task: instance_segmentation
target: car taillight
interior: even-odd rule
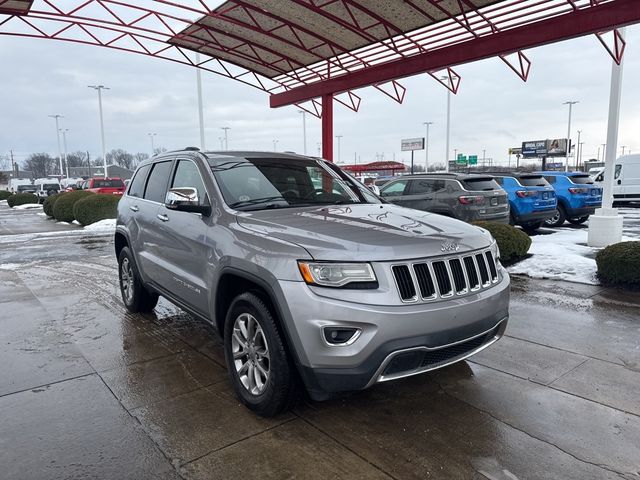
[[[524,191],[520,190],[515,192],[517,196],[521,198],[530,197],[536,197],[538,196],[538,192],[536,191]]]
[[[587,188],[578,188],[572,187],[568,189],[570,193],[575,194],[584,194],[589,192],[589,189]]]
[[[481,196],[460,196],[459,198],[459,202],[464,205],[483,205],[485,202],[485,197]]]

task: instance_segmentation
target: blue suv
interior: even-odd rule
[[[543,222],[556,215],[557,201],[554,189],[541,174],[519,173],[492,173],[495,179],[507,193],[510,207],[510,224],[522,226],[524,230],[534,231],[542,226]]]
[[[588,174],[581,172],[562,172],[547,171],[543,172],[539,172],[553,187],[556,193],[558,204],[556,215],[545,221],[545,225],[555,227],[563,225],[565,221],[575,225],[584,223],[591,214],[595,213],[595,209],[600,207],[602,202],[602,189],[595,184],[593,180]]]

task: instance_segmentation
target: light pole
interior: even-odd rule
[[[337,141],[337,163],[341,162],[340,161],[340,154],[341,138],[344,136],[342,135],[336,135]]]
[[[579,152],[580,148],[581,130],[578,130],[578,138],[575,151],[574,153],[576,166],[576,170],[578,170],[579,166]]]
[[[197,85],[198,107],[199,119],[200,141],[200,146],[201,150],[205,151],[205,137],[204,124],[203,101],[202,89],[201,70],[199,67],[200,61],[200,54],[196,51],[196,57]]]
[[[572,109],[573,105],[580,103],[577,101],[568,101],[563,103],[563,105],[569,105],[569,111],[568,128],[566,148],[565,171],[568,171],[568,167],[570,150],[570,141],[571,129]]]
[[[428,173],[429,161],[429,127],[435,122],[422,122],[424,123],[422,124],[426,126],[425,149],[425,173]]]
[[[102,152],[104,170],[104,177],[107,178],[108,176],[107,168],[106,149],[105,142],[104,123],[103,119],[102,96],[102,90],[109,90],[109,88],[102,85],[95,86],[91,85],[87,87],[98,91],[99,111],[101,132]]]
[[[602,160],[605,161],[606,149],[606,143],[602,144],[601,145],[603,153],[603,157]],[[598,161],[599,159],[599,154],[598,156]]]
[[[155,153],[154,138],[156,135],[157,137],[157,133],[148,133],[149,139],[150,137],[151,149],[151,155],[152,157]]]
[[[59,131],[61,131],[63,138],[64,157],[64,161],[66,169],[66,177],[68,180],[69,176],[68,155],[66,136],[66,132],[70,131],[68,130],[70,129],[62,129]]]
[[[625,154],[625,151],[627,147],[628,146],[621,146],[622,150],[622,156],[626,155]]]
[[[447,108],[446,131],[446,152],[445,159],[446,171],[449,172],[449,156],[450,140],[451,108],[451,89],[447,88],[448,92],[447,93]],[[449,82],[449,76],[442,76],[441,80]]]
[[[54,118],[56,123],[56,127],[57,143],[59,156],[60,170],[60,176],[64,175],[63,174],[62,152],[61,151],[60,137],[59,118],[65,118],[61,115],[57,114],[53,115],[49,115],[49,117]]]
[[[306,156],[307,153],[307,148],[306,127],[306,113],[304,110],[300,110],[297,112],[302,114],[303,126],[303,151]]]
[[[582,161],[583,150],[583,146],[585,142],[580,142],[579,147],[579,161],[581,165],[584,165]]]
[[[224,130],[224,136],[225,150],[228,150],[228,130],[230,130],[230,127],[221,127],[222,130]]]
[[[482,162],[483,168],[485,167],[486,155],[486,149],[483,149],[483,157]]]
[[[220,149],[223,150],[224,150],[224,139],[223,137],[219,137],[220,145]]]
[[[277,150],[277,145],[278,141],[279,140],[275,139],[273,141],[273,151],[276,152]]]

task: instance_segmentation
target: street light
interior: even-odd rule
[[[451,103],[451,92],[450,88],[447,88],[448,92],[447,93],[447,108],[446,131],[446,154],[445,159],[446,171],[449,172],[449,166],[450,130]],[[441,80],[449,82],[449,76],[445,76],[441,77]]]
[[[154,138],[156,135],[157,137],[157,133],[148,133],[149,139],[150,137],[151,147],[151,155],[152,157],[155,153]]]
[[[224,134],[225,150],[228,150],[228,130],[230,130],[230,127],[221,127],[222,130],[224,130]]]
[[[223,150],[224,150],[224,139],[223,137],[219,137],[220,145],[220,149]]]
[[[273,151],[276,152],[277,150],[277,145],[278,141],[279,140],[275,139],[273,141]]]
[[[625,151],[627,147],[628,146],[623,146],[625,145],[621,146],[622,150],[622,156],[626,155],[625,154]]]
[[[306,128],[306,112],[303,110],[297,110],[299,111],[297,112],[302,114],[303,124],[303,151],[306,156],[307,153],[307,149]]]
[[[578,138],[575,151],[574,154],[575,158],[576,170],[578,170],[579,166],[579,158],[580,144],[581,134],[582,130],[578,130]]]
[[[578,101],[568,101],[563,103],[563,105],[569,105],[569,110],[568,129],[567,138],[566,151],[565,168],[565,172],[568,171],[568,168],[570,149],[571,123],[572,115],[572,106],[580,102]]]
[[[101,131],[102,153],[104,169],[104,177],[108,178],[107,166],[106,151],[105,141],[104,124],[103,118],[102,97],[102,90],[109,90],[110,88],[100,85],[95,86],[91,85],[87,88],[92,88],[98,92],[99,109],[100,123]]]
[[[70,131],[68,130],[70,129],[60,129],[61,132],[63,137],[64,157],[64,161],[66,169],[66,177],[68,180],[69,176],[68,155],[66,136],[66,132]]]
[[[344,136],[342,135],[336,135],[337,141],[337,161],[339,164],[340,160],[340,154],[341,138]]]
[[[429,161],[429,127],[435,122],[423,122],[423,123],[426,127],[425,149],[425,173],[428,173]]]
[[[54,118],[56,123],[56,127],[57,143],[59,156],[60,170],[60,176],[64,175],[63,174],[62,152],[61,151],[60,137],[59,118],[65,118],[61,115],[57,114],[53,115],[49,115],[49,117]]]

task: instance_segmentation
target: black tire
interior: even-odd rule
[[[510,212],[509,217],[509,225],[513,226],[517,225],[516,224],[515,218],[512,212]]]
[[[562,205],[558,205],[557,210],[557,215],[545,220],[544,224],[549,227],[558,227],[564,224],[566,219],[566,211]]]
[[[532,223],[525,225],[522,227],[525,232],[532,233],[537,231],[543,224],[543,222],[534,222],[536,223]]]
[[[157,304],[159,298],[158,294],[148,291],[142,283],[132,253],[128,247],[123,247],[119,255],[118,260],[119,284],[123,302],[128,311],[132,313],[144,313],[152,311]]]
[[[578,225],[582,224],[588,220],[589,216],[582,216],[584,217],[573,218],[567,219],[568,222],[573,225]]]
[[[263,417],[272,417],[292,408],[298,396],[298,391],[295,371],[288,357],[283,340],[273,317],[264,302],[253,293],[245,292],[234,299],[229,308],[225,319],[224,334],[224,351],[230,377],[237,396],[244,405]],[[240,323],[250,321],[251,316],[260,328],[260,334],[256,333],[258,328],[253,329],[254,335],[243,335]],[[249,372],[257,371],[261,385],[254,380],[249,380]],[[252,337],[252,342],[240,343],[239,339],[244,342],[244,338]],[[262,378],[264,371],[269,371],[264,382]],[[268,359],[259,353],[264,351],[268,353]],[[234,350],[237,346],[236,354],[238,358],[234,359]],[[258,366],[262,366],[262,370],[258,370]],[[240,372],[246,373],[244,378]],[[251,387],[257,391],[251,392]]]

